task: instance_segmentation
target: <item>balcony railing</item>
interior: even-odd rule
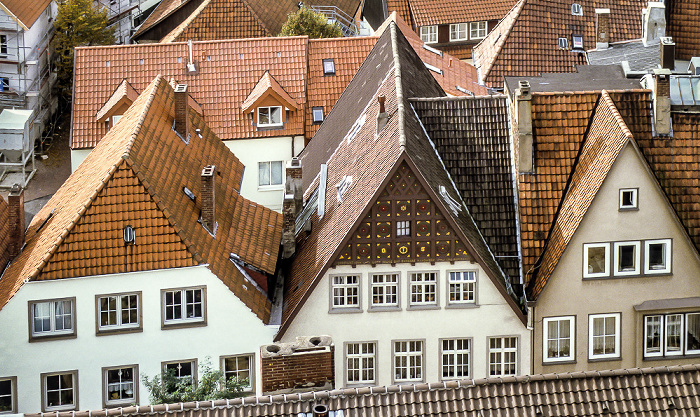
[[[359,29],[354,19],[342,10],[335,6],[311,6],[312,9],[323,14],[327,17],[329,22],[337,23],[345,37],[351,37],[359,35]]]

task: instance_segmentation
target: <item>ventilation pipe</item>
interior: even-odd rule
[[[215,195],[215,182],[216,170],[214,165],[208,165],[203,168],[201,175],[201,223],[210,234],[215,235],[216,231]]]
[[[8,248],[8,253],[11,260],[20,253],[25,241],[25,221],[24,198],[24,189],[18,184],[14,184],[8,196],[9,214],[8,218],[9,228],[9,236],[10,240]]]
[[[385,103],[386,97],[383,95],[378,95],[377,99],[379,106],[379,111],[377,117],[377,134],[381,131],[387,123],[388,119],[388,115],[385,108]]]
[[[530,85],[528,81],[520,81],[515,93],[516,103],[516,112],[518,133],[519,167],[519,172],[524,173],[534,172],[534,162],[532,116],[531,102],[532,96],[530,90]]]
[[[328,417],[329,413],[329,407],[323,404],[314,404],[312,410],[313,417]]]
[[[187,85],[183,84],[177,84],[174,90],[175,92],[174,102],[175,110],[175,123],[174,128],[176,132],[181,137],[186,140],[188,133],[188,109],[188,98]]]

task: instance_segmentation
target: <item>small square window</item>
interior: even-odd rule
[[[409,298],[411,306],[433,306],[437,305],[437,294],[436,290],[437,286],[437,272],[414,272],[410,274],[410,291]]]
[[[225,379],[228,380],[235,377],[240,382],[245,383],[243,390],[246,391],[253,391],[254,387],[254,376],[253,372],[255,360],[255,356],[252,354],[247,355],[239,355],[222,357],[222,371],[223,369]]]
[[[577,3],[573,3],[571,7],[571,14],[577,16],[583,16],[583,10],[581,5]]]
[[[165,390],[170,393],[176,389],[175,381],[183,381],[189,384],[197,384],[197,359],[190,359],[192,360],[171,361],[162,363],[162,377]],[[174,382],[172,378],[176,379]]]
[[[653,240],[645,241],[645,263],[644,274],[662,274],[671,272],[671,239],[663,239],[661,240]]]
[[[17,390],[16,386],[17,382],[17,377],[0,377],[0,414],[6,414],[4,413],[12,414],[17,413]]]
[[[619,189],[619,210],[631,210],[638,209],[638,202],[637,197],[638,193],[638,189]]]
[[[615,267],[614,271],[614,275],[618,276],[633,275],[640,275],[640,242],[614,242],[614,263]]]
[[[75,337],[75,324],[74,320],[75,314],[75,297],[68,299],[63,299],[34,302],[30,302],[30,316],[31,318],[30,339],[48,337]]]
[[[10,91],[10,79],[7,77],[1,77],[0,80],[0,91]]]
[[[477,22],[470,22],[470,39],[476,40],[485,38],[487,34],[487,21],[479,21]]]
[[[267,161],[258,163],[259,171],[259,187],[276,186],[275,189],[277,189],[283,184],[283,161]]]
[[[313,107],[312,110],[312,119],[313,123],[319,124],[323,122],[324,118],[324,116],[323,107]]]
[[[8,55],[8,52],[7,35],[0,35],[0,54]]]
[[[423,341],[396,341],[393,343],[394,363],[394,382],[414,382],[423,380]]]
[[[43,398],[42,405],[42,411],[46,412],[55,411],[59,411],[76,410],[78,407],[77,390],[78,374],[77,370],[57,373],[53,373],[41,374],[42,382],[42,394]]]
[[[129,405],[134,403],[138,403],[138,390],[139,386],[138,369],[137,365],[119,367],[103,368],[103,385],[104,407],[113,407]]]
[[[589,359],[597,359],[618,358],[620,355],[620,313],[614,313],[612,314],[598,314],[589,316]]]
[[[323,59],[323,71],[324,75],[335,75],[335,66],[334,59]]]
[[[411,222],[409,221],[397,221],[396,224],[396,236],[399,237],[410,237],[411,235]]]
[[[443,380],[452,379],[466,379],[470,377],[471,349],[471,339],[443,339],[441,342],[441,376]]]
[[[420,31],[421,40],[425,43],[438,43],[438,31],[436,25],[432,25],[428,26],[421,26]]]
[[[578,51],[584,51],[583,38],[581,35],[572,35],[572,40],[573,50]]]
[[[561,317],[545,318],[543,321],[543,362],[558,362],[574,360],[574,352],[575,332],[574,321],[575,319],[572,315],[567,317]]]
[[[610,243],[593,243],[591,244],[584,244],[583,249],[584,254],[583,277],[588,278],[606,277],[610,275]]]
[[[195,288],[187,288],[162,290],[162,322],[163,328],[174,326],[195,326],[206,325],[206,287],[197,287]]]
[[[137,330],[141,329],[141,316],[140,293],[135,293],[131,294],[100,295],[96,296],[98,328],[98,333],[113,331],[133,330]]]
[[[517,337],[492,337],[488,339],[489,345],[489,376],[514,376],[517,371]]]
[[[257,127],[270,127],[281,126],[283,125],[282,118],[282,106],[270,106],[268,107],[261,107],[257,108]]]
[[[449,304],[474,304],[476,299],[476,271],[454,271],[449,273]]]
[[[468,23],[459,23],[457,24],[450,24],[450,41],[459,41],[468,39],[467,32]]]
[[[361,342],[357,343],[346,343],[346,376],[347,384],[374,384],[376,381],[376,343],[372,342]]]
[[[399,274],[373,274],[371,278],[371,307],[399,307],[399,302],[398,290]]]
[[[360,275],[336,275],[330,277],[331,285],[331,309],[353,309],[359,311],[360,309]]]

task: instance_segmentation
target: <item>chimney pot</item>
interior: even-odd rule
[[[204,167],[201,173],[201,220],[202,224],[211,234],[215,236],[216,232],[215,194],[215,182],[216,170],[214,165],[209,165]]]
[[[379,104],[379,113],[385,113],[385,103],[386,97],[383,95],[379,95],[377,98],[377,100]]]
[[[675,43],[671,37],[662,37],[660,40],[660,63],[662,68],[671,70],[675,70]]]
[[[8,253],[11,260],[20,253],[25,241],[25,221],[24,198],[24,192],[22,188],[19,184],[14,184],[8,196],[9,215],[8,218],[10,238],[10,242],[8,246]]]

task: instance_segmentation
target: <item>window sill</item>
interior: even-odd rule
[[[637,207],[620,207],[619,210],[621,212],[628,211],[626,212],[633,211],[639,211],[639,208]]]
[[[683,360],[696,358],[700,358],[700,353],[692,353],[694,354],[678,355],[655,356],[649,357],[643,357],[643,361],[656,361]]]
[[[440,310],[441,308],[440,306],[436,305],[409,305],[407,309],[408,310]]]
[[[278,184],[280,185],[274,184],[276,185],[272,185],[258,186],[258,192],[275,191],[280,191],[284,189],[283,184]]]
[[[330,314],[339,314],[356,313],[360,313],[364,311],[360,308],[341,308],[335,307],[337,308],[331,308],[329,311]]]
[[[583,277],[582,280],[585,281],[608,280],[622,279],[639,278],[665,277],[674,275],[672,272],[661,272],[659,273],[636,274],[624,275],[612,275],[597,277]]]
[[[548,360],[543,360],[542,363],[543,366],[562,365],[571,364],[575,364],[578,362],[574,359],[567,359],[565,360],[558,361]]]
[[[370,306],[368,310],[368,312],[379,312],[396,311],[400,311],[402,310],[400,306]]]
[[[136,402],[138,401],[136,399],[132,399],[130,400],[116,401],[104,404],[104,408],[106,409],[125,408],[130,406]]]
[[[70,334],[60,334],[54,335],[50,334],[44,335],[29,335],[29,341],[30,343],[47,341],[51,341],[67,339],[73,339],[77,338],[77,334],[78,333],[74,332]]]
[[[125,328],[103,329],[98,329],[96,332],[96,336],[106,336],[120,334],[136,333],[143,332],[142,325],[137,327]]]
[[[208,325],[205,319],[200,321],[180,322],[164,323],[160,326],[162,330],[177,329],[186,328],[199,327],[203,327]]]
[[[619,356],[615,357],[597,358],[590,358],[589,356],[588,361],[589,363],[598,362],[605,362],[620,361],[623,359]]]
[[[480,306],[474,302],[470,302],[472,303],[447,303],[449,304],[445,306],[445,309],[472,309],[477,308]]]

